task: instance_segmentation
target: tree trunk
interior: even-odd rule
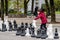
[[[24,15],[27,16],[27,5],[26,0],[24,0]]]
[[[6,16],[8,16],[8,0],[5,0],[5,4]]]
[[[32,14],[33,12],[34,4],[34,0],[32,0],[31,12]]]
[[[0,18],[1,16],[1,7],[0,9]]]
[[[4,22],[4,0],[1,0],[1,18]]]
[[[29,1],[30,0],[26,1],[28,0],[24,0],[24,14],[26,18],[27,16],[27,10],[28,6],[27,5]]]
[[[55,11],[54,0],[50,0],[50,4],[51,10],[51,22],[56,22],[55,15]]]
[[[19,0],[17,0],[17,13],[19,13]]]
[[[50,11],[48,3],[48,0],[45,0],[45,3],[47,12],[46,16],[47,14],[47,18],[50,14]]]

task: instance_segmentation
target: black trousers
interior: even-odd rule
[[[41,24],[40,29],[44,29],[43,28],[47,31],[46,22],[45,24]]]

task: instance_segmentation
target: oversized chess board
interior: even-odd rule
[[[13,31],[13,30],[12,28],[12,31],[9,31],[9,27],[7,19],[4,23],[6,26],[7,31],[2,32],[1,30],[0,33],[0,39],[3,40],[43,40],[41,38],[31,37],[31,34],[30,37],[28,33],[29,31],[28,32],[29,29],[26,30],[27,37],[26,35],[24,36],[19,36],[21,35],[16,36],[17,31]],[[50,24],[49,25],[47,28],[47,32],[48,36],[45,40],[52,40],[53,39],[54,40],[55,28],[59,29],[57,31],[58,31],[59,36],[58,34],[59,38],[60,36],[60,31],[59,30],[60,30],[59,27],[51,27],[54,25]],[[2,29],[2,23],[4,22],[0,21],[0,29]],[[11,22],[13,26],[11,27],[14,28],[14,24],[11,20]],[[18,24],[16,25],[19,27],[22,25]],[[28,24],[28,26],[29,26],[29,25]],[[59,40],[59,39],[58,38],[58,40]]]

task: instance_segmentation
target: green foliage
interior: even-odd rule
[[[56,11],[60,10],[60,0],[54,0],[54,4],[55,4]]]
[[[54,3],[56,11],[60,10],[60,0],[54,0]],[[42,4],[42,6],[45,10],[46,8],[45,4]],[[50,4],[49,2],[49,6],[50,8]]]
[[[60,14],[60,11],[55,11],[56,14]]]
[[[18,8],[17,8],[17,0],[9,0],[8,3],[8,9],[10,14],[21,14],[23,13],[19,11],[18,13],[18,10],[16,10],[19,8],[19,10],[22,8],[24,8],[24,0],[18,0],[18,4]]]

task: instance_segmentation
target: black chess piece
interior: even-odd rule
[[[55,32],[54,39],[59,39],[57,28],[55,28]]]
[[[24,23],[21,23],[21,36],[25,36],[26,32],[25,31]]]
[[[9,20],[9,31],[12,31],[13,29],[12,24]]]
[[[41,38],[41,29],[38,29],[37,32],[36,38]]]
[[[0,30],[1,32],[1,28]]]
[[[32,28],[31,28],[31,37],[36,37],[36,35],[35,35],[35,30],[34,27],[32,26]],[[32,24],[31,24],[32,25]]]
[[[41,33],[41,39],[46,39],[48,36],[45,28],[43,27],[42,26]]]
[[[25,23],[25,31],[28,27],[28,23]]]
[[[17,31],[16,35],[18,35],[16,36],[21,35],[21,27],[18,27],[17,30]]]
[[[14,22],[14,29],[12,30],[16,31],[17,29],[17,24],[15,20],[14,20],[13,24]]]
[[[8,31],[7,30],[6,26],[3,22],[2,24],[2,32]]]
[[[32,28],[32,22],[29,27],[29,34],[33,33],[32,32],[31,30]]]

